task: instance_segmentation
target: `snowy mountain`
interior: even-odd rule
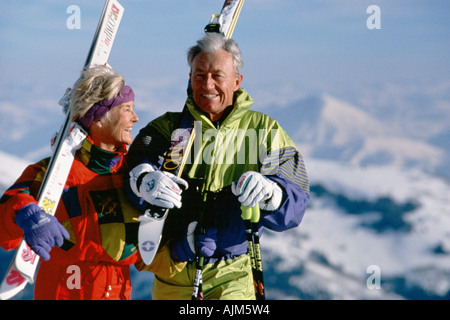
[[[426,139],[412,138],[401,132],[407,131],[401,124],[394,124],[386,119],[382,121],[360,108],[327,95],[316,95],[307,97],[291,103],[275,111],[267,110],[267,113],[277,119],[298,145],[302,153],[306,157],[329,160],[337,160],[353,165],[368,166],[393,165],[399,168],[417,168],[426,172],[444,175],[450,178],[450,170],[448,170],[450,151],[431,142],[444,139],[434,136],[429,143]],[[437,116],[428,118],[429,127],[436,127],[440,120]],[[439,137],[448,133],[448,127],[441,129]]]
[[[3,194],[8,187],[16,180],[25,168],[30,162],[27,161],[6,153],[0,150],[0,194]]]
[[[448,206],[450,202],[449,181],[415,170],[401,170],[392,166],[364,167],[337,162],[307,158],[306,162],[311,184],[311,202],[300,227],[281,233],[265,231],[261,241],[266,291],[268,299],[450,299],[450,240],[450,210]],[[12,183],[24,167],[24,162],[2,152],[0,156],[1,167],[8,168],[8,172],[2,172],[0,176],[0,188],[4,189]],[[133,299],[150,299],[151,273],[139,273],[132,267]],[[0,250],[0,274],[4,275],[13,253]],[[33,286],[28,286],[26,291],[17,299],[31,299]]]

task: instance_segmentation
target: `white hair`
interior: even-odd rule
[[[96,103],[103,100],[107,100],[111,99],[119,93],[121,89],[125,84],[124,78],[118,73],[110,67],[102,65],[84,70],[74,86],[71,95],[71,101],[70,108],[72,121],[82,118],[91,107]]]
[[[204,37],[196,42],[198,44],[190,48],[187,55],[188,65],[192,70],[192,65],[193,61],[197,55],[201,52],[212,53],[216,52],[220,50],[224,50],[232,56],[237,76],[240,72],[243,66],[242,54],[238,45],[237,42],[232,39],[225,39],[221,34],[215,33],[206,33]]]

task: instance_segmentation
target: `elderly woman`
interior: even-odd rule
[[[8,189],[0,200],[0,246],[6,250],[17,248],[23,236],[29,245],[42,259],[36,278],[34,299],[130,299],[131,289],[130,278],[130,265],[140,260],[137,245],[138,212],[128,202],[124,188],[125,176],[128,172],[124,156],[127,152],[127,147],[132,141],[132,128],[139,119],[133,109],[134,99],[133,89],[126,85],[123,77],[109,67],[101,66],[84,71],[74,87],[70,106],[73,121],[77,121],[89,134],[77,152],[58,207],[54,217],[45,213],[38,207],[36,199],[42,180],[49,162],[48,158],[27,167],[18,180]]]

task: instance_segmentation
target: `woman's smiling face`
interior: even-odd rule
[[[130,145],[133,140],[131,132],[135,124],[139,119],[134,110],[134,101],[129,101],[131,102],[124,103],[111,109],[103,118],[92,124],[90,131],[90,136],[98,146],[107,151],[116,151],[124,145],[122,144]]]

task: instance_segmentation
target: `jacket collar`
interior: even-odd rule
[[[92,140],[88,136],[84,141],[81,148],[78,151],[78,155],[82,163],[89,169],[99,174],[103,174],[114,173],[118,171],[122,164],[124,156],[127,152],[125,143],[118,152],[113,152],[107,151],[93,144]]]
[[[221,119],[220,127],[222,128],[231,125],[235,120],[240,120],[241,116],[249,110],[252,105],[254,101],[245,89],[241,88],[235,92],[234,97],[234,103],[232,111],[228,115],[225,119]],[[216,128],[207,116],[206,114],[201,111],[194,101],[192,95],[189,95],[186,101],[186,105],[194,118],[195,121],[202,121],[204,127]]]

